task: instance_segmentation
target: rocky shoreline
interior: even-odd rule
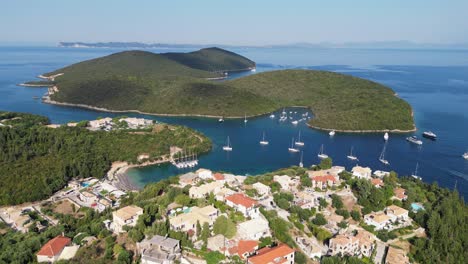
[[[346,133],[386,133],[384,132],[393,133],[401,133],[399,134],[409,133],[417,131],[417,129],[415,125],[414,128],[410,130],[391,129],[379,130],[344,130],[325,128],[319,127],[308,124],[307,125],[308,127],[313,129],[325,131],[332,131]]]
[[[191,114],[163,114],[144,112],[137,110],[111,110],[106,108],[98,107],[82,104],[77,104],[61,102],[51,100],[49,96],[45,95],[42,102],[55,105],[66,106],[76,107],[88,109],[97,111],[115,113],[134,113],[148,115],[156,116],[179,117],[196,117],[215,118],[234,119],[238,119],[245,118],[245,116],[225,116],[213,115]],[[268,114],[272,112],[267,112],[261,114],[246,116],[248,118],[253,118],[263,116]]]

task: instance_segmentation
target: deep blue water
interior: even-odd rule
[[[355,153],[360,159],[359,164],[369,166],[373,169],[394,170],[403,175],[411,174],[419,161],[419,175],[427,182],[437,181],[440,185],[453,188],[455,184],[464,197],[468,197],[468,162],[461,158],[462,153],[468,150],[468,51],[430,50],[382,50],[350,49],[248,48],[250,49],[232,49],[258,62],[258,72],[288,68],[306,68],[336,71],[376,81],[392,88],[413,107],[418,130],[415,134],[419,136],[425,130],[433,130],[440,138],[436,141],[423,140],[423,146],[419,148],[405,141],[406,135],[391,134],[387,149],[387,158],[392,165],[388,167],[381,165],[377,160],[383,145],[382,134],[338,134],[331,138],[326,133],[309,129],[302,123],[297,126],[272,120],[268,116],[251,119],[245,126],[242,120],[228,120],[220,125],[216,120],[200,118],[173,118],[144,116],[165,122],[185,125],[201,131],[213,140],[214,148],[210,153],[201,157],[200,166],[212,169],[252,175],[300,163],[300,154],[290,154],[287,149],[300,130],[306,145],[303,149],[305,166],[319,162],[317,155],[320,145],[324,143],[326,153],[333,158],[335,164],[345,165],[349,170],[355,163],[346,160],[350,147],[354,146]],[[46,89],[19,87],[15,84],[31,79],[39,74],[76,62],[109,54],[119,50],[109,49],[70,49],[50,47],[0,47],[0,110],[27,112],[48,116],[54,124],[76,120],[93,119],[99,116],[115,116],[115,114],[43,104],[40,100],[34,100],[33,96],[42,96]],[[173,167],[164,165],[130,170],[129,175],[134,182],[141,185],[182,172]],[[231,139],[234,150],[229,154],[221,150],[228,135]],[[270,146],[261,147],[258,143],[264,130]],[[151,51],[158,52],[175,51],[170,49]],[[236,77],[252,73],[242,73],[231,77]],[[304,109],[293,109],[301,113]]]

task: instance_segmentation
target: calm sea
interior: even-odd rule
[[[415,135],[421,136],[422,131],[433,130],[440,138],[436,141],[423,139],[424,143],[420,148],[405,141],[406,135],[391,134],[386,154],[391,166],[383,166],[378,160],[383,144],[383,134],[352,135],[338,133],[332,138],[326,133],[309,129],[302,123],[296,126],[289,122],[281,123],[267,116],[249,120],[246,125],[242,120],[227,121],[221,124],[215,120],[200,118],[164,118],[144,116],[165,122],[185,125],[201,131],[213,140],[214,148],[209,154],[200,157],[200,167],[240,174],[253,175],[300,163],[300,153],[292,154],[287,151],[293,137],[297,137],[300,130],[305,145],[302,149],[304,166],[318,163],[317,154],[321,145],[336,164],[344,165],[349,169],[357,163],[346,159],[351,147],[354,147],[354,153],[359,159],[359,164],[377,170],[395,170],[401,175],[409,175],[414,172],[416,163],[420,163],[418,173],[426,182],[435,182],[450,188],[456,187],[464,197],[468,197],[468,162],[460,156],[468,149],[468,50],[396,50],[340,49],[272,48],[231,49],[258,62],[258,72],[291,68],[319,69],[340,72],[376,81],[392,88],[413,107],[418,130]],[[17,83],[29,80],[42,73],[56,69],[72,63],[113,53],[119,51],[115,49],[85,49],[45,47],[0,47],[0,110],[27,112],[48,116],[54,123],[91,119],[101,116],[116,116],[112,114],[44,104],[32,97],[44,95],[45,89],[17,87]],[[132,181],[141,186],[184,171],[165,165],[130,170],[129,175]],[[234,148],[230,154],[221,150],[228,135]],[[270,144],[263,148],[258,143],[264,131]],[[184,49],[159,49],[152,52],[189,51]],[[299,116],[303,113],[303,109],[286,109]],[[233,78],[251,73],[230,76]]]

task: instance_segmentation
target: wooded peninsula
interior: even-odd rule
[[[49,86],[48,102],[94,107],[111,110],[126,111],[131,110],[154,114],[222,116],[229,118],[262,115],[287,106],[302,106],[312,110],[315,117],[309,120],[309,125],[315,128],[353,132],[360,131],[384,131],[407,132],[415,129],[411,108],[409,104],[397,96],[392,89],[371,81],[339,73],[311,70],[284,70],[265,72],[231,80],[214,80],[226,78],[230,72],[252,70],[256,68],[255,62],[237,54],[218,48],[209,48],[189,53],[165,53],[159,54],[143,51],[125,51],[99,58],[78,63],[43,75]]]
[[[137,132],[125,130],[105,131],[91,131],[79,126],[73,127],[63,126],[56,128],[47,127],[49,120],[45,117],[29,114],[6,112],[0,112],[0,182],[0,205],[15,204],[40,200],[48,197],[66,185],[72,178],[85,178],[89,177],[102,178],[111,167],[112,162],[123,161],[134,164],[139,163],[138,156],[144,153],[151,160],[169,156],[170,146],[177,146],[189,148],[194,153],[201,153],[208,152],[211,148],[211,141],[203,135],[187,127],[159,124],[157,129]]]

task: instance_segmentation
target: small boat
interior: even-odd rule
[[[406,140],[410,142],[418,145],[422,145],[424,143],[415,136],[410,136],[412,137],[407,137]]]
[[[252,72],[256,72],[256,68],[252,68],[251,71]]]
[[[268,145],[269,143],[269,142],[265,140],[265,132],[263,132],[263,136],[261,142],[260,140],[260,145]]]
[[[282,115],[286,115],[287,113],[283,107]]]
[[[322,143],[318,156],[320,159],[324,159],[328,158],[328,155],[324,153],[324,146]]]
[[[390,163],[385,159],[386,143],[385,143],[382,151],[379,158],[379,161],[385,165],[390,165]]]
[[[466,152],[461,156],[465,159],[468,160],[468,152]]]
[[[299,123],[297,122],[299,121],[295,120],[291,122],[293,125],[297,125]]]
[[[389,137],[389,134],[386,132],[384,135],[384,140],[387,141],[388,141]]]
[[[246,116],[245,114],[244,123],[247,123],[248,121],[246,117]]]
[[[227,140],[227,145],[223,146],[223,150],[226,151],[232,151],[232,147],[230,143],[230,139],[228,135]]]
[[[335,135],[335,131],[333,130],[329,132],[330,137],[331,136],[334,136]]]
[[[269,117],[272,119],[276,118],[275,117],[274,113],[273,115],[272,113]]]
[[[413,174],[410,176],[418,180],[422,180],[423,179],[419,176],[418,175],[418,164],[417,162],[415,170]]]
[[[436,140],[437,136],[436,134],[431,131],[426,131],[422,133],[423,137],[434,140]]]
[[[219,124],[220,123],[223,123],[224,122],[224,118],[222,117],[218,119]]]
[[[292,141],[290,149],[289,147],[288,150],[290,152],[296,153],[300,151],[298,150],[300,149],[294,148],[294,138],[292,138]]]
[[[298,139],[299,140],[295,142],[295,145],[298,146],[304,146],[304,142],[301,141],[301,131],[299,131]]]
[[[351,147],[350,153],[347,157],[348,159],[354,161],[358,161],[358,158],[357,157],[353,155],[353,147]]]
[[[299,165],[299,167],[303,168],[303,153],[301,150],[301,157]]]

